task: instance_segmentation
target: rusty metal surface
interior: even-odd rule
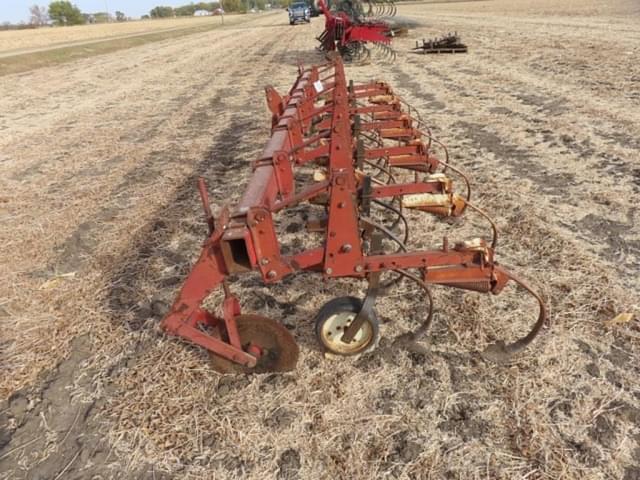
[[[511,279],[535,297],[540,306],[539,318],[530,334],[513,344],[492,346],[485,353],[485,358],[500,361],[521,350],[537,335],[547,315],[543,300],[528,285],[495,263],[497,229],[486,213],[471,202],[470,180],[449,161],[448,150],[434,137],[415,111],[386,84],[378,81],[360,85],[348,84],[340,57],[326,64],[307,68],[300,66],[297,80],[287,96],[267,88],[267,104],[272,116],[272,131],[264,149],[253,165],[254,172],[237,207],[223,206],[214,221],[203,181],[198,184],[210,232],[198,259],[161,326],[169,333],[183,337],[211,351],[219,370],[245,372],[283,369],[282,364],[261,357],[278,339],[288,369],[297,357],[276,321],[241,313],[240,305],[225,281],[230,274],[258,272],[267,285],[298,271],[316,272],[326,280],[344,277],[371,282],[360,319],[372,312],[378,292],[403,278],[416,282],[433,302],[427,286],[435,284],[496,295]],[[494,236],[489,244],[482,238],[457,242],[451,248],[446,237],[440,249],[420,250],[411,249],[409,223],[403,212],[406,207],[439,216],[459,216],[469,210],[488,220]],[[307,217],[309,234],[318,240],[315,246],[292,255],[282,255],[274,214],[298,205],[325,209],[326,217]],[[223,288],[225,293],[221,317],[202,310],[201,303],[215,288]],[[381,285],[378,277],[385,272],[395,272],[395,279]],[[347,339],[356,335],[359,321],[349,329]],[[304,168],[313,167],[313,175],[297,175]],[[457,192],[455,177],[462,181],[463,192]]]
[[[241,315],[235,318],[239,338],[243,348],[260,356],[255,366],[249,367],[236,363],[217,354],[212,351],[210,353],[210,364],[213,369],[223,374],[240,373],[249,373],[282,372],[289,371],[295,368],[299,354],[299,348],[292,336],[284,326],[274,320],[258,315]]]

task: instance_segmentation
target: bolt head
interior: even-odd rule
[[[260,260],[260,264],[264,266],[265,265],[269,264],[269,260],[268,258],[264,258]]]
[[[328,275],[332,274],[333,271],[332,268],[331,269],[330,267],[326,269],[325,272]]]
[[[276,271],[272,270],[270,270],[267,274],[267,278],[270,279],[274,279],[277,275]]]
[[[363,271],[364,270],[362,265],[356,265],[355,270],[358,273],[362,273]]]

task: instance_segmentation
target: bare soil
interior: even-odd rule
[[[485,363],[477,353],[489,342],[523,333],[533,321],[533,303],[512,287],[497,297],[434,288],[437,311],[434,327],[420,349],[392,348],[393,339],[414,327],[426,313],[418,292],[406,284],[378,302],[382,336],[379,349],[358,359],[323,358],[313,336],[313,316],[325,301],[346,293],[361,294],[364,286],[348,282],[322,283],[315,277],[299,274],[269,289],[251,275],[232,284],[246,309],[283,321],[302,347],[297,371],[282,375],[220,376],[208,369],[206,352],[161,333],[157,325],[196,256],[206,231],[194,183],[199,174],[207,177],[214,205],[237,200],[270,130],[262,87],[268,82],[284,93],[294,81],[298,59],[308,64],[323,60],[313,49],[323,20],[290,28],[286,14],[255,18],[246,23],[0,78],[0,360],[0,479],[171,478],[460,478],[636,479],[640,477],[640,324],[639,320],[640,206],[640,36],[638,3],[540,0],[526,4],[498,1],[403,5],[398,14],[422,24],[393,42],[399,53],[396,63],[346,67],[348,77],[356,81],[382,78],[413,104],[448,146],[454,162],[471,175],[476,202],[492,214],[501,230],[497,257],[541,290],[550,307],[550,323],[531,349],[507,366]],[[452,224],[417,215],[411,217],[417,244],[438,247],[444,234],[457,241],[489,232],[470,215]],[[422,56],[408,52],[416,40],[435,36],[457,30],[470,48],[467,55]],[[281,218],[284,242],[304,241],[299,217]],[[635,313],[631,321],[619,324],[607,322],[623,311]]]

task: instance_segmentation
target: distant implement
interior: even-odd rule
[[[416,47],[412,50],[417,53],[428,54],[457,53],[467,53],[468,49],[466,45],[461,42],[457,32],[446,35],[442,37],[429,40],[423,40],[421,45],[416,41]]]
[[[359,0],[342,0],[329,7],[324,0],[318,0],[318,7],[325,17],[325,29],[317,39],[320,43],[320,49],[328,53],[338,52],[345,62],[362,63],[368,63],[371,57],[371,47],[375,48],[379,57],[387,61],[394,61],[397,55],[390,45],[394,33],[392,28],[385,18],[395,15],[396,8],[393,2],[385,0],[367,2],[367,9]]]

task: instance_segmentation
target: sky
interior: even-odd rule
[[[154,7],[159,5],[174,6],[189,4],[193,0],[69,0],[79,7],[82,12],[90,13],[104,11],[108,8],[109,12],[113,14],[116,10],[120,10],[130,17],[138,17],[149,12]],[[0,23],[7,21],[14,23],[29,20],[29,6],[36,4],[44,6],[48,6],[50,0],[0,0]]]

